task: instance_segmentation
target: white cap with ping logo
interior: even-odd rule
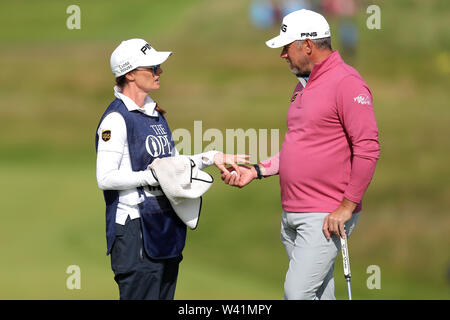
[[[317,39],[330,37],[330,28],[328,23],[322,15],[311,10],[301,9],[288,14],[283,19],[279,36],[274,37],[266,42],[266,46],[273,48],[279,48],[297,40],[305,40],[306,38],[313,39]]]
[[[113,74],[117,78],[139,67],[148,67],[158,65],[164,62],[173,52],[158,52],[143,39],[129,39],[131,40],[122,41],[120,45],[114,50],[111,56],[110,63]]]

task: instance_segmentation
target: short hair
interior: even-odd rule
[[[332,50],[331,39],[331,37],[325,37],[327,38],[314,39],[310,39],[315,45],[318,49],[325,50],[325,49]],[[298,46],[300,47],[304,40],[298,40]]]
[[[116,85],[120,88],[122,88],[128,83],[128,79],[126,78],[126,74],[128,74],[135,71],[137,69],[133,69],[125,74],[115,78]]]
[[[115,80],[116,84],[119,88],[123,88],[128,81],[126,78],[126,75],[124,75],[117,77]]]

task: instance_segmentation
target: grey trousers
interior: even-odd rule
[[[284,286],[284,299],[289,300],[335,300],[334,287],[334,264],[337,256],[341,249],[340,239],[334,235],[328,241],[322,231],[324,219],[330,213],[296,213],[283,211],[281,225],[281,240],[286,250],[289,260],[289,268],[286,274]],[[360,213],[355,213],[350,220],[345,223],[345,227],[348,238],[357,223]]]

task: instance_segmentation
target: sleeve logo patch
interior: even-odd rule
[[[371,101],[368,95],[364,94],[361,94],[356,97],[353,98],[354,101],[360,104],[365,105],[371,105]]]
[[[102,140],[106,142],[110,140],[111,136],[111,130],[102,130]]]

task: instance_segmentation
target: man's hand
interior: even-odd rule
[[[240,155],[224,154],[220,152],[215,155],[213,160],[214,164],[220,170],[222,174],[230,174],[230,171],[224,166],[227,164],[232,166],[237,173],[238,177],[240,176],[240,171],[239,167],[236,163],[242,163],[249,164],[248,157],[249,159],[249,155]]]
[[[339,207],[334,211],[325,217],[324,223],[322,229],[324,234],[327,239],[330,239],[332,233],[342,238],[346,238],[345,228],[344,227],[344,223],[350,219],[355,208],[356,208],[357,204],[345,198],[344,198],[341,203]]]
[[[221,177],[223,181],[227,184],[241,188],[245,186],[255,179],[256,177],[257,179],[257,173],[254,167],[252,166],[247,166],[241,165],[239,166],[240,172],[240,176],[236,175],[238,174],[233,174],[234,170],[231,170],[231,173],[227,174],[223,172]]]

